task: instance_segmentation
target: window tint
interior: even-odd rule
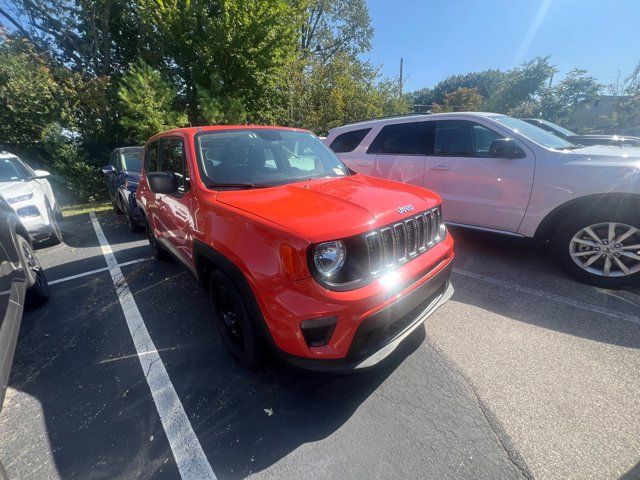
[[[154,142],[147,147],[146,172],[153,172],[158,171],[158,143]]]
[[[405,123],[389,125],[383,127],[372,143],[367,152],[370,154],[383,154],[426,155],[426,124],[429,122],[412,122],[410,123]]]
[[[337,136],[330,145],[330,148],[337,153],[344,153],[353,151],[361,142],[371,129],[367,128],[368,129],[362,129],[346,132]]]
[[[490,147],[493,141],[503,138],[503,135],[497,133],[479,124],[474,124],[472,128],[474,143],[474,156],[489,156]]]
[[[184,155],[183,140],[179,138],[166,138],[161,140],[161,156],[160,154],[162,165],[161,170],[164,171],[173,172],[178,180],[178,187],[184,190],[185,184]]]
[[[435,131],[434,150],[436,155],[451,156],[465,156],[488,157],[490,148],[493,141],[504,137],[500,134],[495,132],[484,126],[471,121],[461,120],[450,120],[446,121],[437,121]]]

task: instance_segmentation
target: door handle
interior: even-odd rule
[[[368,167],[373,166],[373,163],[371,162],[361,162],[357,163],[357,166],[364,166]]]
[[[431,170],[448,171],[450,170],[450,167],[444,164],[440,164],[433,166],[430,168]]]

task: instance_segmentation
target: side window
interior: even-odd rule
[[[147,147],[146,166],[146,172],[154,172],[158,171],[158,142],[154,142]]]
[[[474,156],[488,157],[490,148],[493,141],[503,138],[503,135],[497,133],[479,124],[474,124],[472,128],[473,132],[474,146]]]
[[[426,155],[428,147],[427,123],[432,122],[411,122],[409,123],[404,123],[388,125],[382,128],[370,146],[367,152],[369,154],[385,154],[408,155]]]
[[[335,153],[343,153],[352,152],[362,141],[371,129],[367,128],[368,129],[362,129],[346,132],[339,135],[331,142],[330,147]]]
[[[459,120],[436,121],[434,147],[435,155],[454,156],[473,156],[473,147],[472,122]]]
[[[182,138],[166,138],[161,140],[161,154],[160,156],[162,165],[161,170],[164,171],[173,172],[176,176],[178,180],[178,188],[184,191],[186,184],[185,180],[188,179],[188,173],[185,169],[183,142]]]
[[[471,121],[461,120],[436,121],[435,140],[435,154],[445,156],[488,157],[490,148],[493,141],[503,138],[502,135],[480,124]]]

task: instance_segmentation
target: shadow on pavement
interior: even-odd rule
[[[612,291],[578,283],[567,277],[555,264],[550,252],[544,247],[535,247],[531,241],[457,229],[452,232],[457,242],[458,252],[462,252],[456,260],[456,267],[483,275],[487,275],[515,285],[569,298],[580,304],[593,304],[598,307],[634,317],[638,316],[640,301],[639,290]],[[453,273],[456,290],[453,300],[478,307],[512,319],[586,339],[632,348],[640,348],[640,326],[592,311],[584,310],[578,307],[536,297],[528,297],[526,293],[497,286],[493,289],[475,287],[482,281]]]

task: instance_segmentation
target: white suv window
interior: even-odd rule
[[[367,152],[369,154],[420,155],[426,155],[427,135],[427,130],[426,126],[428,122],[410,122],[387,125],[382,128],[371,144]]]
[[[490,148],[493,141],[503,138],[503,135],[495,132],[484,126],[474,122],[465,120],[445,120],[436,122],[434,145],[434,149],[435,155],[448,156],[488,157]]]

